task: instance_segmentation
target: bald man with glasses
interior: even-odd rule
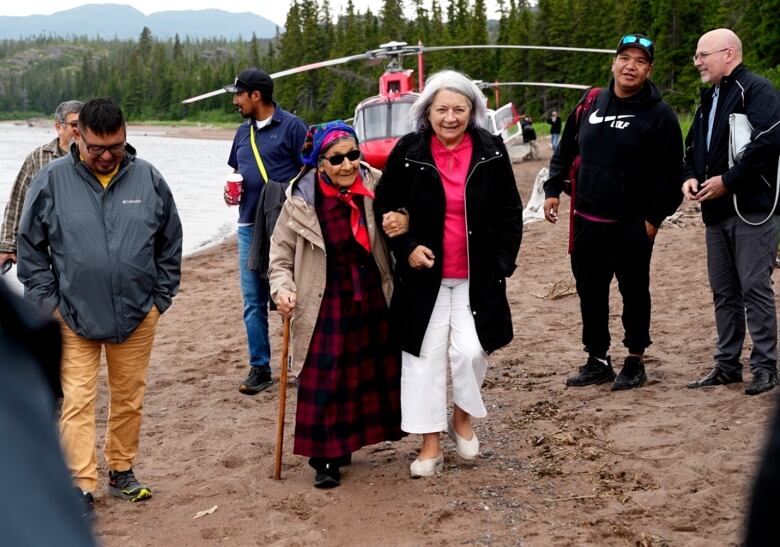
[[[777,324],[774,292],[771,277],[775,263],[777,240],[777,204],[778,156],[780,152],[780,96],[769,81],[749,71],[742,62],[742,42],[730,29],[717,29],[706,33],[699,39],[693,60],[702,82],[710,85],[701,93],[701,101],[686,139],[683,192],[687,199],[699,203],[706,228],[707,264],[715,308],[715,318],[718,337],[713,367],[706,375],[688,384],[689,389],[742,382],[741,354],[747,325],[753,343],[749,360],[753,379],[743,390],[750,396],[772,390],[777,384]],[[740,159],[730,166],[729,155],[729,119],[732,114],[744,114],[752,127],[751,140]]]

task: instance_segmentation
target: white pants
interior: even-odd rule
[[[449,361],[451,372],[453,403],[473,417],[483,417],[487,414],[480,391],[487,370],[487,356],[479,341],[469,304],[469,283],[467,279],[452,279],[444,278],[442,282],[422,344],[419,358],[404,351],[402,357],[401,391],[402,429],[409,433],[432,433],[447,430],[447,366]]]

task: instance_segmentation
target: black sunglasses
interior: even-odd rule
[[[324,159],[328,160],[332,166],[338,166],[342,164],[345,158],[351,161],[355,161],[359,159],[361,154],[360,150],[352,150],[344,154],[336,154],[332,156],[328,157],[324,157]]]

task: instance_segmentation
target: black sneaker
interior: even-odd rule
[[[646,375],[645,368],[639,357],[633,356],[627,356],[624,361],[624,365],[622,369],[611,387],[612,391],[631,389],[637,388],[644,384],[647,379]]]
[[[135,502],[147,499],[151,497],[152,493],[150,489],[139,482],[135,477],[132,469],[125,471],[109,471],[109,480],[108,491],[112,496],[119,497],[128,501]]]
[[[327,489],[340,486],[340,474],[339,467],[332,463],[326,463],[322,468],[316,471],[314,482],[314,487],[322,489]]]
[[[77,498],[78,508],[80,515],[85,521],[90,522],[96,518],[96,514],[94,508],[94,498],[91,493],[82,491],[79,487],[75,487],[75,493]]]
[[[244,394],[254,395],[269,388],[273,384],[270,371],[262,367],[251,366],[249,374],[239,387],[239,391]]]
[[[748,395],[756,395],[773,389],[777,384],[777,373],[768,371],[761,370],[754,373],[751,381],[745,388],[744,392]]]
[[[615,373],[611,365],[611,360],[609,356],[606,357],[607,364],[606,365],[594,357],[589,356],[586,364],[579,368],[579,373],[566,379],[566,386],[573,387],[579,387],[603,383],[615,379]]]

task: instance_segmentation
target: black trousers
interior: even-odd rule
[[[611,340],[609,330],[609,298],[610,286],[613,276],[617,278],[619,290],[623,298],[622,322],[625,334],[623,342],[630,353],[642,354],[651,343],[649,331],[651,311],[651,302],[649,288],[649,275],[652,243],[647,235],[644,218],[612,223],[591,222],[576,215],[574,221],[574,243],[571,255],[571,264],[580,301],[582,321],[582,340],[585,351],[594,356],[604,358],[607,354]]]

